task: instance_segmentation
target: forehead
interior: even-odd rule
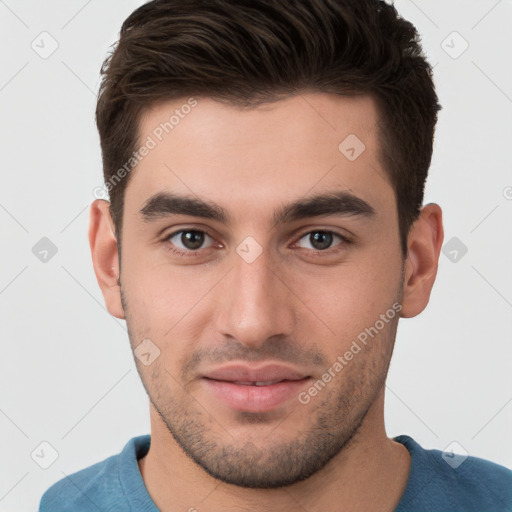
[[[311,193],[328,192],[334,189],[350,191],[369,201],[381,202],[394,196],[379,159],[377,133],[378,113],[374,100],[369,96],[347,97],[322,93],[310,93],[296,96],[250,109],[243,109],[221,103],[209,98],[184,99],[159,104],[144,113],[140,120],[139,133],[139,147],[150,146],[134,169],[125,195],[125,211],[128,207],[139,208],[151,196],[162,191],[198,196],[239,210],[240,215],[266,211],[271,204],[277,205]]]

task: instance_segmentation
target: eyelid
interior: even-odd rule
[[[177,234],[181,232],[188,231],[195,231],[202,232],[213,238],[217,238],[213,233],[214,231],[208,226],[201,224],[184,224],[182,225],[176,225],[169,228],[162,229],[160,232],[160,236],[164,239],[166,239]]]
[[[296,230],[293,236],[296,241],[302,238],[306,235],[316,232],[330,233],[339,237],[345,241],[350,242],[357,237],[350,232],[348,230],[334,227],[320,227],[316,226],[309,226],[305,228],[303,227]]]

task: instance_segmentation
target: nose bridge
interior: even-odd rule
[[[261,252],[255,259],[249,258],[242,251],[244,247],[242,243],[233,259],[233,267],[223,285],[222,293],[223,297],[219,305],[220,309],[217,314],[217,328],[222,335],[228,335],[248,347],[257,348],[263,344],[268,338],[278,335],[288,335],[293,331],[295,318],[291,294],[272,267],[272,258],[268,251]],[[255,249],[249,247],[249,252]]]

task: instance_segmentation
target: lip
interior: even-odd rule
[[[204,374],[202,379],[208,392],[232,409],[248,412],[267,412],[283,405],[292,398],[296,397],[310,377],[299,371],[282,365],[275,364],[253,367],[238,364],[230,365],[215,369]],[[254,385],[254,383],[267,383],[264,385]]]
[[[232,364],[206,372],[203,377],[219,381],[258,382],[262,382],[278,380],[284,380],[295,381],[305,378],[307,375],[297,370],[278,364],[269,364],[257,367],[253,367],[246,365],[236,364]]]

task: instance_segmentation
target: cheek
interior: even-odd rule
[[[369,262],[362,258],[357,263],[341,265],[336,269],[332,268],[313,274],[294,277],[294,290],[304,301],[310,311],[316,316],[317,324],[336,344],[348,342],[353,339],[366,328],[371,326],[399,300],[399,293],[401,270],[400,257],[386,259],[372,258]],[[307,313],[305,317],[311,328],[312,323],[311,314]]]
[[[208,274],[198,268],[173,266],[166,263],[154,263],[147,258],[127,258],[123,282],[130,299],[130,304],[137,304],[138,309],[131,313],[140,316],[143,312],[155,320],[159,319],[170,323],[184,316],[205,295],[212,286]]]
[[[142,339],[149,338],[159,347],[165,366],[170,370],[177,367],[179,361],[186,358],[205,329],[205,322],[213,315],[204,313],[205,308],[211,308],[212,290],[216,281],[216,273],[201,271],[198,266],[193,270],[189,267],[179,267],[161,263],[153,264],[142,258],[126,258],[126,265],[123,264],[123,292],[125,296],[127,309],[126,315],[133,347],[137,345]]]

